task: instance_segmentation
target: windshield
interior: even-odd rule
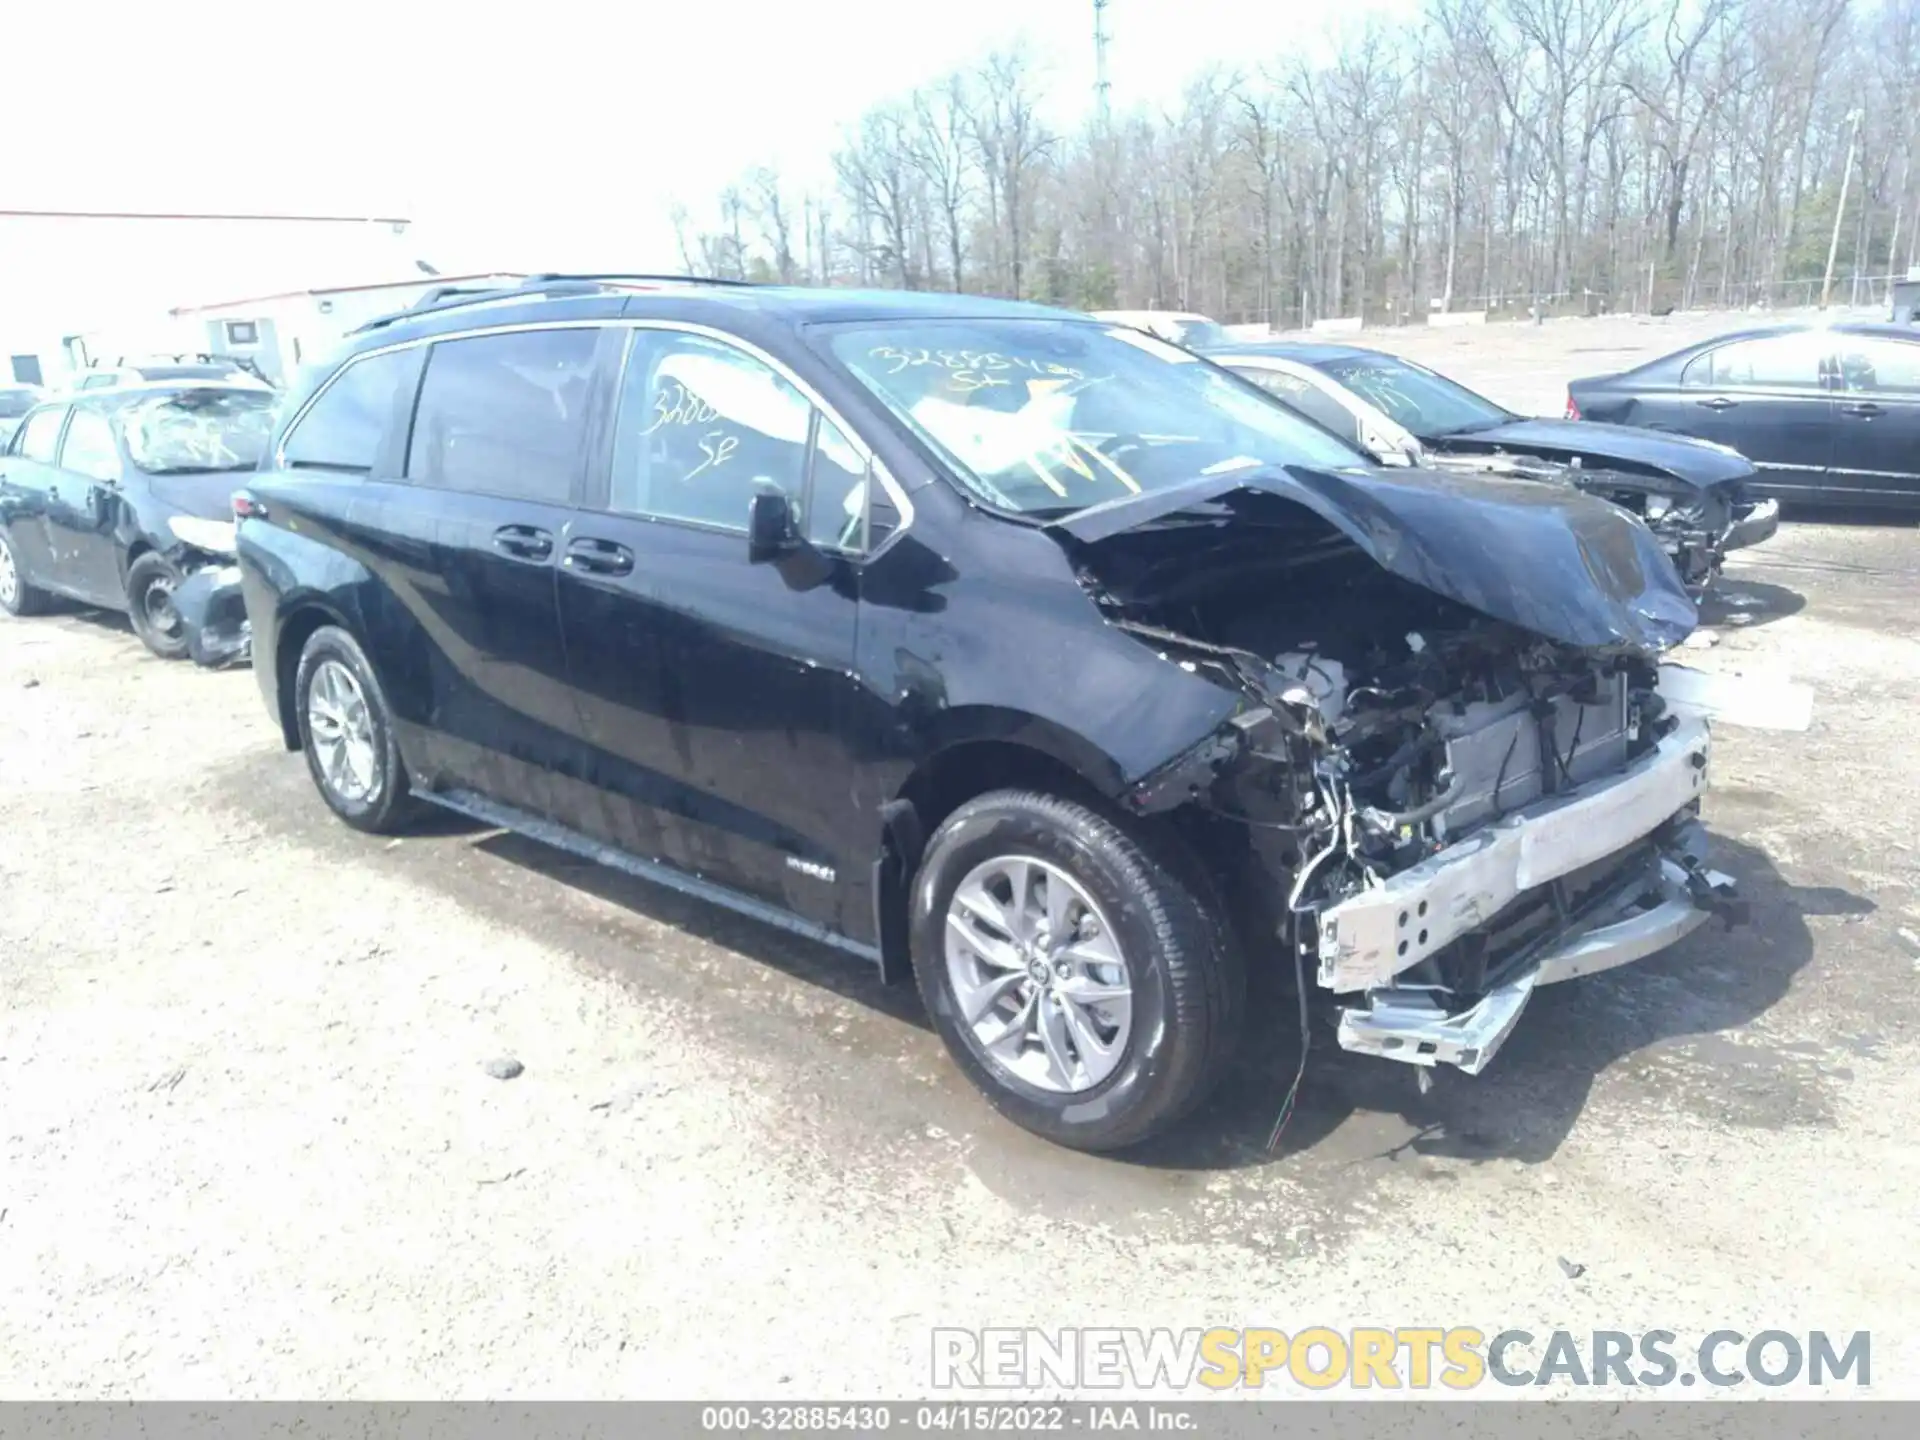
[[[17,419],[25,415],[36,403],[38,397],[34,391],[23,389],[0,389],[0,419]]]
[[[121,409],[119,417],[133,462],[147,473],[183,473],[256,469],[265,454],[273,424],[275,399],[271,394],[242,391],[193,391],[145,399]]]
[[[944,456],[965,483],[990,504],[1034,515],[1056,516],[1125,496],[1164,489],[1205,476],[1270,466],[1353,467],[1369,463],[1363,455],[1240,380],[1167,342],[1126,327],[1056,320],[900,321],[834,330],[830,347],[857,378]]]
[[[1316,367],[1419,436],[1453,434],[1503,424],[1514,418],[1510,412],[1454,382],[1397,357],[1382,354],[1344,357],[1315,363]]]

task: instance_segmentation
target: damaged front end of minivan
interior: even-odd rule
[[[1236,905],[1242,919],[1290,949],[1303,976],[1342,999],[1339,1044],[1356,1052],[1478,1074],[1499,1051],[1536,987],[1628,963],[1671,945],[1715,915],[1738,916],[1733,881],[1709,867],[1698,812],[1707,781],[1711,738],[1700,710],[1662,697],[1660,656],[1693,628],[1694,608],[1657,542],[1639,522],[1575,493],[1518,481],[1384,472],[1265,471],[1222,477],[1081,512],[1054,526],[1107,619],[1175,662],[1237,691],[1245,702],[1231,721],[1138,781],[1125,798],[1138,813],[1191,812],[1239,854]]]

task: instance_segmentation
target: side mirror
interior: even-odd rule
[[[769,487],[757,489],[750,499],[748,522],[748,559],[751,564],[762,564],[776,560],[799,547],[800,539],[789,498],[783,491]]]

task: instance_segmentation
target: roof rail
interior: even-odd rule
[[[594,274],[571,275],[554,272],[528,276],[517,283],[495,287],[455,285],[432,287],[408,308],[373,318],[348,333],[361,334],[422,315],[523,296],[528,297],[600,293],[628,282],[663,282],[702,285],[746,286],[749,282],[680,275]]]
[[[747,287],[753,284],[747,280],[685,274],[628,272],[604,272],[582,273],[548,272],[527,277],[530,283],[574,281],[591,282],[662,282],[733,287]]]

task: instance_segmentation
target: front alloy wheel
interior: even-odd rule
[[[1031,791],[1000,790],[981,795],[948,814],[929,841],[910,890],[908,917],[915,977],[930,1018],[958,1065],[1004,1115],[1054,1142],[1096,1152],[1126,1147],[1167,1129],[1205,1099],[1231,1055],[1244,1008],[1244,975],[1232,935],[1201,900],[1207,885],[1167,837],[1078,801]]]
[[[1088,892],[1060,867],[1023,855],[1004,855],[981,862],[960,881],[949,910],[945,952],[948,974],[963,1019],[991,1065],[1042,1090],[1071,1094],[1092,1089],[1108,1078],[1119,1064],[1132,1029],[1132,992],[1127,965],[1108,919]]]

